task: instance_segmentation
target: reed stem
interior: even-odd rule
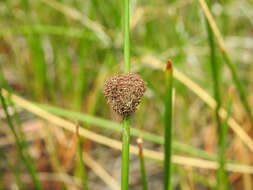
[[[145,162],[143,154],[143,142],[141,138],[138,138],[137,141],[138,146],[139,150],[139,155],[138,153],[139,159],[140,167],[142,182],[142,189],[144,190],[148,190],[148,184],[147,179],[145,166]]]
[[[213,39],[213,35],[210,28],[209,24],[207,22],[208,40],[209,38],[210,54],[211,54],[210,58],[210,62],[212,73],[213,86],[214,92],[214,97],[217,103],[216,106],[214,113],[215,111],[215,117],[217,129],[218,143],[218,156],[219,168],[217,174],[217,189],[221,190],[221,189],[225,190],[225,188],[222,188],[222,183],[225,183],[225,179],[224,176],[226,175],[225,168],[225,158],[224,151],[222,151],[223,148],[225,144],[225,140],[226,138],[223,132],[224,132],[223,126],[221,122],[221,120],[219,116],[219,111],[221,107],[220,88],[220,78],[219,80],[220,75],[220,71],[215,51],[215,44]]]
[[[82,188],[84,190],[88,190],[88,184],[87,175],[86,171],[85,164],[83,157],[83,141],[79,133],[79,126],[80,128],[79,124],[77,124],[76,129],[77,144],[78,148],[78,155],[79,163],[81,168],[80,169],[81,174]]]
[[[125,117],[123,121],[123,129],[122,133],[123,137],[122,152],[122,161],[121,178],[121,190],[128,190],[129,172],[129,153],[130,135],[130,121],[128,117]]]
[[[129,0],[124,0],[124,72],[130,72],[131,65],[130,64],[130,36],[129,19]]]
[[[164,154],[165,158],[164,159],[164,190],[171,190],[172,188],[171,180],[172,176],[171,177],[172,164],[171,160],[172,154],[172,98],[173,78],[173,73],[172,62],[168,61],[165,73],[166,83],[166,87],[165,104],[164,125],[165,123],[165,132],[164,139],[165,137]]]
[[[123,129],[122,133],[123,137],[122,148],[122,160],[121,179],[121,190],[128,190],[129,176],[129,153],[130,133],[130,120],[129,116],[127,116],[123,118]],[[130,72],[130,38],[129,19],[129,0],[124,0],[124,72]]]
[[[221,69],[216,53],[216,45],[214,39],[214,35],[209,24],[207,20],[206,21],[206,25],[210,50],[210,63],[212,76],[213,84],[214,97],[216,101],[215,116],[216,124],[217,128],[218,144],[218,158],[219,166],[216,177],[217,177],[217,189],[220,190],[226,190],[227,186],[223,184],[227,184],[227,181],[225,167],[225,152],[224,148],[226,145],[226,134],[224,130],[224,125],[223,125],[219,116],[219,111],[221,107],[221,101],[220,88],[221,84],[220,75],[220,67]]]

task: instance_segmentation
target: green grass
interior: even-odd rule
[[[148,190],[148,183],[146,171],[145,166],[145,160],[143,154],[143,143],[141,138],[138,138],[137,141],[138,146],[139,150],[139,155],[138,153],[139,160],[139,164],[141,176],[142,184],[142,189],[144,190]]]
[[[231,115],[231,107],[232,102],[231,99],[233,99],[229,96],[228,98],[227,105],[228,114],[226,118],[223,122],[221,126],[221,128],[219,140],[219,146],[218,150],[219,158],[219,164],[220,166],[217,172],[217,189],[226,190],[226,189],[230,189],[231,187],[229,184],[229,177],[225,169],[227,161],[226,157],[225,156],[227,148],[228,136],[228,124],[227,122],[229,118]]]
[[[231,59],[226,52],[222,52],[223,58],[225,62],[230,70],[231,74],[238,91],[240,98],[241,101],[246,113],[247,113],[249,118],[251,121],[252,124],[253,122],[253,117],[252,108],[248,100],[247,92],[246,91],[241,81],[238,76],[238,70],[234,64],[235,63],[232,63]]]
[[[9,114],[8,111],[6,102],[2,94],[1,88],[0,90],[0,97],[2,106],[6,116],[8,125],[10,129],[15,140],[16,145],[18,152],[22,159],[30,175],[33,182],[34,186],[37,190],[42,190],[42,186],[39,180],[36,169],[34,166],[34,164],[24,145],[24,142],[18,134],[16,130],[12,121],[12,119]]]
[[[219,115],[219,111],[222,105],[221,98],[221,90],[220,92],[221,86],[221,65],[216,54],[216,45],[214,39],[214,35],[208,22],[206,20],[206,25],[210,50],[210,62],[213,85],[214,97],[216,101],[216,107],[214,112],[216,124],[218,140],[218,154],[219,168],[217,172],[217,189],[220,190],[226,190],[227,188],[226,184],[228,183],[225,168],[225,151],[227,134],[225,133],[224,132],[224,125],[223,125]],[[211,5],[210,1],[208,5]]]
[[[121,176],[121,190],[128,190],[129,188],[129,155],[130,135],[130,117],[126,116],[123,119],[122,144],[122,166],[121,171],[122,169]],[[130,60],[130,27],[129,12],[130,0],[124,0],[124,49],[124,72],[130,72],[131,67]]]
[[[11,158],[10,160],[7,156],[6,150],[5,152],[4,148],[0,148],[0,157],[2,161],[2,158],[5,162],[2,164],[6,164],[8,169],[13,173],[15,177],[15,181],[17,185],[20,190],[25,190],[26,188],[25,184],[22,182],[21,175],[22,173],[20,168],[21,168],[20,166],[16,167],[17,166],[12,163],[11,162]],[[4,173],[2,172],[0,172],[0,189],[4,189],[5,186],[4,181],[5,181],[4,178]],[[19,162],[22,162],[22,159],[19,159]]]
[[[251,92],[253,67],[251,63],[253,58],[251,42],[252,36],[250,32],[252,25],[250,18],[250,11],[253,7],[249,0],[213,2],[213,6],[210,6],[218,26],[222,33],[227,48],[226,52],[219,50],[212,32],[207,27],[198,2],[189,0],[157,1],[118,1],[110,0],[103,2],[98,0],[86,1],[75,0],[71,1],[63,0],[47,2],[57,2],[53,5],[40,1],[23,0],[21,1],[9,0],[1,3],[0,20],[0,82],[1,86],[26,98],[53,114],[66,118],[72,121],[79,121],[83,127],[111,138],[119,140],[124,126],[109,109],[102,95],[102,88],[105,78],[116,73],[129,72],[139,73],[146,82],[147,88],[144,101],[140,105],[140,109],[131,118],[131,127],[130,134],[132,141],[141,136],[149,149],[160,151],[163,146],[171,147],[174,154],[219,161],[221,166],[218,172],[208,172],[192,169],[191,173],[183,166],[173,165],[173,179],[180,179],[179,189],[191,184],[197,187],[202,186],[207,189],[212,189],[214,184],[213,179],[226,180],[226,173],[223,166],[227,163],[238,162],[240,149],[232,152],[238,138],[234,133],[227,132],[225,119],[220,121],[217,115],[219,105],[226,107],[227,101],[227,88],[236,87],[230,115],[234,117],[243,129],[248,129],[247,133],[251,134],[253,129],[248,128],[250,124],[249,120],[252,116]],[[164,73],[157,64],[157,60],[167,60],[172,59],[177,70],[187,75],[195,82],[204,88],[206,92],[213,95],[218,103],[214,113],[196,95],[178,81],[174,80],[173,85],[177,94],[173,118],[173,138],[170,146],[164,141],[164,102],[165,86]],[[92,143],[92,148],[86,154],[95,155],[94,159],[114,177],[115,171],[110,170],[109,161],[115,162],[121,156],[108,149],[110,156],[105,159],[101,160],[104,148]],[[15,116],[10,115],[17,133],[22,137],[23,124],[27,121],[36,121],[37,117],[18,109],[18,123]],[[163,181],[151,168],[149,164],[156,164],[151,160],[145,160],[146,173],[149,178],[149,188],[153,189],[153,183],[162,185]],[[57,152],[39,157],[38,162],[45,161],[48,166],[55,168],[53,155],[59,165],[62,161],[61,154]],[[81,165],[71,160],[65,160],[71,166],[66,173],[80,180]],[[39,148],[44,142],[44,137],[29,141],[29,148],[35,152],[43,152],[44,148]],[[15,171],[21,176],[28,171],[24,161],[20,158],[13,158],[13,167],[20,161],[21,167]],[[52,138],[57,137],[52,145],[55,150],[64,150],[64,143],[59,142],[58,134],[51,133]],[[17,155],[18,146],[2,147],[7,156]],[[7,164],[1,167],[1,175],[4,179],[12,173],[16,175]],[[228,189],[245,189],[242,178],[238,178],[238,187],[229,181]],[[13,136],[9,129],[3,127],[0,131],[0,139]],[[7,185],[18,184],[18,178],[14,177],[11,181],[5,182],[1,185]],[[68,188],[67,181],[53,183],[62,187]],[[208,132],[213,126],[217,126],[219,132],[212,134]],[[32,184],[25,181],[21,181],[26,189],[31,188]],[[31,127],[33,132],[23,135],[25,137],[37,132],[37,127]],[[134,189],[136,185],[142,185],[141,177],[137,184],[132,184],[130,188]],[[156,170],[163,171],[162,166],[158,163]],[[64,134],[68,137],[73,135],[64,130]],[[206,140],[204,136],[207,132],[211,139]],[[213,36],[211,40],[207,38],[206,32]],[[133,165],[141,161],[133,158]],[[71,11],[64,11],[58,7],[64,7]],[[129,28],[129,21],[136,25]],[[251,155],[250,150],[246,149],[246,155]],[[1,119],[0,123],[7,123],[6,119]],[[6,163],[3,155],[0,163]],[[46,172],[58,172],[58,170],[46,170]],[[243,10],[243,14],[238,14],[238,9]],[[87,175],[91,174],[93,170],[87,170]],[[112,118],[113,122],[102,118]],[[130,49],[130,32],[131,34],[131,52]],[[218,146],[213,139],[218,139]],[[123,20],[128,17],[128,23]],[[225,149],[227,158],[224,159]],[[0,112],[4,114],[2,106]],[[89,185],[94,181],[88,181]]]
[[[123,121],[122,141],[122,153],[121,176],[121,189],[123,190],[127,190],[129,187],[129,153],[130,135],[130,120],[127,116]]]
[[[79,125],[78,125],[76,130],[77,130],[76,134],[77,136],[77,140],[78,160],[79,162],[81,175],[82,187],[83,190],[87,190],[89,189],[88,187],[88,183],[87,172],[85,167],[85,163],[83,157],[83,139],[80,137],[79,132]]]

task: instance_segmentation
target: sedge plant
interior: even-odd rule
[[[112,77],[106,80],[105,84],[104,93],[107,102],[112,108],[116,113],[122,117],[122,157],[121,180],[121,190],[129,190],[129,161],[130,127],[130,120],[131,116],[136,110],[141,98],[144,94],[145,90],[145,83],[139,75],[129,72],[131,71],[130,58],[130,39],[129,16],[129,0],[124,0],[124,73]]]
[[[144,82],[138,74],[130,73],[125,73],[114,76],[106,80],[105,85],[104,92],[107,102],[118,115],[122,117],[122,171],[121,180],[122,178],[121,187],[122,190],[128,190],[129,172],[129,155],[130,133],[130,117],[136,110],[141,98],[144,94],[145,90],[145,86]]]
[[[164,190],[171,190],[172,188],[172,182],[171,184],[172,178],[172,163],[171,159],[172,155],[172,98],[173,78],[173,73],[172,62],[168,61],[166,66],[165,77],[166,83],[165,90],[166,88],[165,100],[165,104],[164,123],[165,128],[164,131],[165,135],[164,136],[164,183]]]

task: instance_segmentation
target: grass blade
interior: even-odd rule
[[[228,107],[228,114],[226,118],[221,125],[220,135],[219,140],[219,145],[218,154],[219,158],[218,159],[219,165],[217,177],[217,189],[221,190],[225,190],[229,189],[229,184],[228,177],[225,167],[226,169],[226,161],[225,157],[227,140],[228,128],[228,120],[231,114],[231,101],[229,98]]]
[[[38,99],[42,99],[45,94],[46,85],[46,81],[47,79],[46,74],[47,70],[44,58],[44,54],[41,42],[39,35],[34,35],[36,34],[32,35],[28,35],[27,39],[32,56],[32,65],[34,72],[33,90],[34,96]]]
[[[214,35],[209,24],[207,20],[206,21],[206,26],[208,35],[208,39],[210,50],[210,62],[213,85],[214,97],[216,102],[216,106],[214,111],[215,113],[215,117],[217,130],[218,142],[218,156],[219,168],[217,172],[216,179],[217,177],[217,189],[222,190],[227,190],[226,185],[222,185],[227,183],[227,181],[225,167],[225,154],[224,149],[226,141],[225,142],[226,137],[226,133],[224,133],[224,125],[222,125],[221,120],[219,116],[219,111],[221,107],[222,101],[221,103],[220,88],[221,83],[220,80],[220,67],[221,69],[216,53],[216,45],[214,39]]]
[[[247,98],[246,92],[243,85],[242,84],[238,76],[236,69],[236,67],[232,62],[230,58],[226,52],[224,51],[223,50],[222,55],[224,60],[230,70],[232,77],[239,93],[240,98],[243,106],[245,110],[248,115],[249,119],[250,119],[252,124],[253,124],[253,115],[252,110]]]
[[[80,128],[79,124],[77,124],[76,129],[77,144],[78,148],[78,156],[79,162],[81,169],[80,168],[81,173],[82,189],[84,190],[88,190],[88,183],[86,170],[84,161],[83,156],[83,141],[81,137],[80,138],[79,130],[79,126]]]

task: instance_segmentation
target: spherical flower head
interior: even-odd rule
[[[145,90],[145,84],[141,77],[139,75],[132,73],[124,73],[122,74],[116,75],[106,80],[104,90],[104,94],[108,104],[110,105],[115,112],[124,117],[129,115],[135,112],[140,102],[141,98],[144,94]]]

